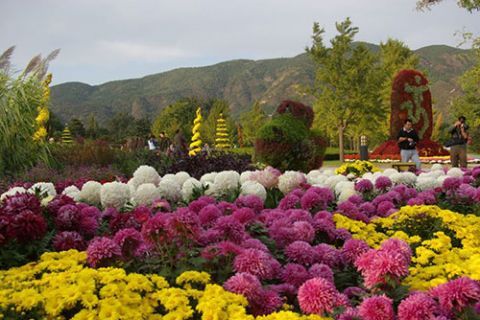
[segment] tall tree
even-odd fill
[[[244,143],[248,145],[252,145],[254,144],[257,132],[263,125],[267,121],[268,117],[257,100],[253,105],[250,111],[243,113],[240,118],[240,122],[241,124]]]
[[[99,127],[95,117],[93,114],[90,114],[88,119],[87,122],[86,136],[94,139],[98,137],[99,129]]]
[[[69,127],[71,134],[75,137],[85,137],[85,129],[83,124],[81,120],[77,118],[73,118],[69,121],[68,126]]]
[[[306,49],[313,59],[317,67],[315,79],[311,92],[316,99],[314,106],[317,122],[322,127],[335,126],[338,136],[340,160],[344,162],[344,138],[346,129],[353,123],[360,121],[366,115],[380,115],[380,86],[382,78],[374,55],[362,44],[352,46],[354,38],[358,32],[358,28],[352,26],[351,20],[348,18],[344,21],[335,25],[338,33],[331,41],[331,48],[327,48],[323,42],[324,29],[321,29],[318,23],[314,23],[312,36],[313,42],[312,46]]]
[[[177,129],[181,129],[188,140],[191,138],[191,125],[195,117],[195,112],[198,107],[203,106],[200,100],[193,98],[185,98],[180,100],[179,100],[163,109],[156,117],[152,125],[152,131],[155,135],[159,135],[162,132],[166,132],[167,136],[172,138],[174,136]]]

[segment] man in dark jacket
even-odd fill
[[[449,131],[451,135],[450,152],[451,161],[452,167],[458,167],[459,163],[462,168],[467,168],[467,153],[468,131],[469,127],[466,123],[466,119],[464,116],[460,116],[454,125]]]
[[[403,127],[400,131],[398,135],[398,145],[400,149],[401,153],[401,162],[409,162],[411,159],[415,164],[417,169],[420,169],[421,164],[418,152],[416,148],[419,138],[417,132],[413,128],[413,124],[411,119],[406,119]]]

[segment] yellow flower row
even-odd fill
[[[132,273],[128,275],[123,269],[109,268],[91,269],[86,266],[86,253],[73,250],[57,253],[44,253],[38,262],[0,272],[0,313],[21,314],[27,312],[37,312],[45,319],[67,319],[66,313],[77,310],[72,319],[173,319],[177,320],[188,319],[201,315],[201,319],[216,320],[226,319],[239,320],[248,320],[263,319],[267,320],[286,319],[303,319],[318,320],[327,319],[314,315],[307,316],[288,311],[281,311],[265,316],[256,317],[247,314],[246,308],[249,302],[242,296],[228,292],[218,285],[210,283],[210,275],[204,272],[191,271],[185,272],[176,279],[176,283],[180,287],[171,287],[163,277],[154,274],[146,275]],[[203,290],[191,288],[194,284]]]
[[[351,163],[345,163],[339,167],[334,171],[336,172],[334,173],[343,175],[351,173],[355,174],[356,176],[360,176],[368,172],[375,172],[380,171],[380,169],[372,164],[372,163],[368,161],[364,161],[356,160],[355,162]]]
[[[476,280],[480,280],[480,217],[472,215],[464,215],[447,210],[443,210],[435,206],[407,206],[402,208],[396,213],[386,218],[376,218],[368,224],[348,218],[339,214],[335,214],[334,218],[337,228],[344,228],[350,231],[354,238],[364,240],[372,247],[377,248],[384,241],[389,238],[398,238],[404,240],[415,248],[410,269],[410,275],[403,281],[414,290],[426,290],[439,284],[444,283],[451,279],[461,276],[467,276]],[[461,247],[453,247],[451,238],[441,231],[435,233],[431,239],[422,239],[417,235],[409,235],[402,231],[398,231],[396,227],[416,219],[420,219],[426,216],[433,218],[440,218],[443,223],[443,227],[452,231],[455,238],[461,241]]]

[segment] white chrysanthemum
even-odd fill
[[[101,203],[104,208],[111,207],[118,209],[122,209],[130,199],[131,195],[129,186],[127,184],[115,181],[114,182],[106,183],[101,186],[100,193],[100,197]]]
[[[338,194],[342,193],[345,190],[349,189],[353,189],[354,191],[354,186],[355,186],[354,182],[350,181],[341,181],[337,183],[334,189],[335,193]]]
[[[0,201],[2,201],[8,196],[12,196],[17,194],[18,193],[27,193],[27,191],[25,188],[21,187],[14,187],[10,189],[6,192],[4,193],[0,196]]]
[[[322,170],[322,173],[327,176],[332,176],[336,175],[334,170],[332,169],[326,169]]]
[[[127,183],[128,187],[129,185],[130,192],[131,194],[135,194],[136,190],[138,186],[135,183],[135,182],[134,178],[131,178]]]
[[[434,189],[438,186],[438,183],[436,179],[432,177],[419,177],[416,182],[416,188],[421,191],[429,190]]]
[[[137,205],[150,205],[156,200],[161,198],[160,192],[159,191],[155,185],[151,183],[147,183],[139,186],[134,194],[133,199]]]
[[[76,186],[72,185],[65,188],[62,193],[63,194],[70,197],[71,198],[76,201],[79,201],[80,197],[80,191]]]
[[[371,181],[375,178],[374,177],[373,173],[369,172],[365,172],[367,173],[364,173],[362,177],[363,179],[367,179]]]
[[[95,181],[87,181],[83,186],[80,193],[80,201],[88,203],[93,205],[97,205],[100,204],[101,200],[101,196],[100,195],[102,186],[99,182]]]
[[[392,175],[400,173],[398,171],[398,170],[392,168],[388,168],[383,171],[383,175],[387,176],[387,177],[391,178]]]
[[[232,170],[228,171],[223,171],[217,174],[215,178],[214,183],[222,192],[223,193],[227,193],[236,189],[239,187],[240,174],[235,171]]]
[[[443,171],[443,165],[442,165],[438,163],[434,164],[433,164],[431,168],[431,171],[439,170]]]
[[[302,183],[306,182],[306,179],[303,173],[296,171],[287,171],[279,177],[278,189],[284,194],[287,194],[292,191],[296,188]]]
[[[200,183],[201,181],[204,185],[206,182],[210,182],[213,183],[215,181],[215,177],[216,177],[218,173],[216,172],[212,172],[205,174],[200,178]]]
[[[396,184],[413,185],[415,184],[417,178],[415,174],[411,172],[403,172],[399,173],[396,173],[391,175],[390,178],[392,181],[392,182]]]
[[[447,175],[451,177],[463,177],[464,173],[463,172],[460,168],[452,168],[448,170]]]
[[[170,174],[172,173],[168,174],[167,174],[162,177],[162,179],[166,179],[166,180],[170,179],[171,180],[176,180],[175,178],[175,174]]]
[[[181,186],[183,185],[185,181],[186,181],[190,178],[191,178],[189,174],[188,173],[184,171],[180,171],[175,174],[175,178],[178,184]]]
[[[207,187],[206,192],[205,190],[205,195],[215,197],[217,197],[221,191],[215,183],[208,181],[204,183],[205,187]]]
[[[352,188],[345,188],[347,189],[343,189],[338,196],[338,203],[341,203],[348,200],[351,196],[358,195],[358,193]]]
[[[348,181],[348,179],[346,176],[342,175],[333,175],[335,176],[330,176],[326,179],[324,183],[328,187],[332,190],[334,190],[336,185],[340,182],[343,181]]]
[[[182,186],[181,192],[183,200],[187,201],[190,200],[193,194],[194,189],[198,188],[202,188],[202,183],[198,180],[194,178],[190,178],[186,180]]]
[[[434,170],[429,172],[431,177],[437,178],[441,176],[445,176],[445,174],[444,170]]]
[[[145,165],[141,165],[143,166],[138,167],[134,173],[133,172],[133,177],[135,188],[138,188],[141,184],[150,183],[154,184],[156,186],[158,185],[161,179],[160,176],[157,171],[153,167]]]
[[[249,181],[253,173],[253,171],[245,171],[241,173],[240,178],[240,184],[244,184],[245,182]]]
[[[181,186],[176,182],[174,175],[172,179],[168,177],[166,179],[164,178],[159,182],[158,188],[161,197],[169,201],[175,202],[181,199]]]
[[[255,181],[248,181],[244,183],[243,183],[241,187],[241,195],[254,195],[260,197],[264,202],[268,194],[267,193],[265,187],[261,184]]]
[[[29,188],[28,192],[32,193],[36,193],[34,192],[39,191],[41,195],[42,194],[48,196],[56,196],[57,194],[55,187],[53,183],[42,182],[38,182]]]
[[[312,178],[313,178],[324,175],[324,173],[321,173],[323,172],[317,169],[316,170],[312,170],[306,175],[307,177],[307,179]]]
[[[311,170],[307,175],[307,183],[312,184],[310,185],[319,184],[324,184],[324,183],[328,177],[328,176],[323,173],[319,170]]]
[[[450,177],[446,175],[442,175],[444,176],[441,176],[437,178],[437,183],[440,185],[438,186],[443,186],[443,182],[448,178]]]

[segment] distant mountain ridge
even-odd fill
[[[179,99],[188,97],[209,98],[220,98],[229,102],[233,116],[237,117],[243,112],[248,110],[255,101],[259,101],[267,111],[271,111],[283,100],[288,98],[310,103],[309,97],[299,96],[298,87],[312,84],[314,76],[314,66],[308,55],[304,53],[294,57],[259,60],[234,60],[203,67],[181,68],[146,76],[142,78],[115,81],[93,86],[79,82],[68,82],[51,87],[52,109],[64,122],[74,117],[84,120],[92,113],[102,124],[117,112],[131,113],[136,118],[147,117],[154,118],[163,108]],[[442,45],[433,45],[414,50],[420,59],[420,68],[426,72],[429,79],[435,108],[437,108],[447,116],[451,99],[460,92],[455,80],[474,64],[474,56],[472,50],[465,50]],[[379,46],[365,42],[370,50],[379,50]]]

